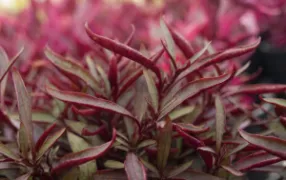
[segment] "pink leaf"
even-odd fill
[[[147,177],[145,169],[143,165],[138,158],[134,153],[128,153],[126,157],[126,159],[124,163],[125,169],[128,179],[129,180],[147,180]]]
[[[271,93],[277,93],[286,91],[286,85],[282,85],[264,84],[256,84],[254,85],[247,85],[232,87],[228,89],[225,95],[226,96],[230,96],[240,94],[254,94]]]

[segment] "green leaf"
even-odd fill
[[[158,149],[157,156],[157,165],[158,169],[162,172],[165,168],[166,167],[170,151],[172,138],[172,123],[169,117],[168,116],[165,120],[158,123],[158,132],[157,149]]]
[[[21,153],[24,158],[29,159],[29,151],[31,150],[29,144],[26,134],[26,131],[22,122],[20,123],[20,127],[18,131],[17,137],[17,141],[19,149]]]
[[[156,114],[158,112],[159,104],[159,97],[157,88],[151,73],[149,70],[145,69],[143,71],[145,79],[146,79],[148,90],[150,95],[153,108]]]
[[[72,150],[75,153],[84,150],[91,147],[90,146],[83,138],[82,138],[70,132],[67,133],[68,140]],[[96,161],[90,161],[92,162],[88,162],[79,166],[79,173],[78,175],[80,180],[84,180],[84,179],[88,180],[88,179],[92,178],[92,177],[95,173],[97,169]]]
[[[163,19],[160,20],[160,24],[164,37],[164,38],[167,44],[168,51],[169,51],[173,59],[175,59],[175,44],[171,34]]]
[[[106,94],[109,96],[111,93],[111,88],[110,83],[108,79],[108,77],[104,70],[103,70],[101,66],[97,65],[96,64],[96,68],[99,73],[99,74],[103,80],[105,86]]]
[[[39,149],[39,151],[37,153],[37,160],[38,160],[43,156],[46,151],[50,149],[57,140],[62,136],[66,129],[64,128],[61,129],[52,134],[48,137],[46,139],[42,145]]]
[[[148,146],[155,145],[156,143],[156,141],[152,139],[147,139],[149,140],[145,140],[141,142],[137,145],[137,149],[144,148]]]
[[[168,174],[168,178],[170,178],[180,174],[187,170],[192,164],[193,161],[188,161],[190,162],[187,162],[170,171]]]
[[[286,100],[285,99],[277,98],[263,98],[263,102],[264,101],[271,104],[282,107],[282,108],[286,108]]]
[[[193,112],[195,108],[195,106],[185,106],[187,107],[183,107],[175,110],[170,113],[169,116],[172,121],[180,118]]]
[[[218,95],[216,95],[215,98],[216,116],[216,149],[218,153],[221,147],[221,144],[223,137],[225,126],[226,117],[225,112],[224,106],[220,96]]]
[[[206,44],[202,49],[192,56],[189,60],[191,64],[193,63],[201,57],[208,49],[211,43],[211,42],[207,43]]]
[[[4,96],[7,83],[7,78],[9,78],[5,75],[4,74],[8,67],[9,61],[8,62],[8,57],[6,53],[3,48],[0,48],[0,78],[3,74],[4,75],[2,81],[0,81],[0,99],[2,109],[4,106]]]
[[[27,137],[30,148],[31,149],[33,149],[34,144],[33,139],[33,130],[31,109],[32,109],[31,103],[31,99],[30,95],[27,90],[24,83],[22,78],[21,77],[21,76],[17,70],[13,70],[12,72],[13,76],[14,84],[15,89],[17,98],[19,115],[20,117],[20,121],[22,122],[25,129],[25,134]]]
[[[140,159],[140,160],[145,167],[152,172],[158,177],[160,177],[160,174],[158,170],[155,166],[141,158]]]
[[[55,122],[56,121],[56,117],[55,117],[51,114],[47,112],[36,111],[32,111],[32,120],[33,122],[42,123],[47,123],[51,124]],[[14,120],[19,120],[19,114],[17,113],[10,113],[12,114],[8,114],[9,118],[16,119]]]
[[[17,161],[21,158],[20,157],[8,148],[0,141],[0,154],[2,154],[7,157]]]
[[[107,160],[106,162],[105,160],[104,166],[108,168],[115,169],[124,169],[124,163],[117,161],[111,160]]]

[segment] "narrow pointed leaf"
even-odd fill
[[[263,98],[262,100],[266,102],[280,107],[285,108],[286,108],[286,100],[285,99],[277,98]]]
[[[90,161],[94,160],[99,157],[106,153],[112,146],[115,140],[116,136],[116,131],[117,130],[113,129],[113,135],[112,140],[99,146],[92,147],[75,153],[68,154],[61,158],[59,162],[53,167],[52,172],[53,173],[57,173],[67,168],[80,165]]]
[[[100,109],[116,113],[126,116],[138,122],[134,116],[131,113],[121,106],[110,101],[99,98],[94,97],[83,93],[74,92],[64,91],[57,90],[49,87],[46,88],[47,93],[54,97],[63,101],[77,104],[81,105],[85,105],[91,107]]]
[[[235,176],[244,176],[244,173],[241,172],[233,168],[228,166],[222,165],[221,167],[227,171]]]
[[[191,64],[193,63],[201,57],[208,49],[211,43],[210,41],[209,43],[208,43],[199,51],[192,56],[189,60]]]
[[[146,161],[141,158],[140,159],[140,160],[145,167],[150,171],[154,173],[155,175],[159,177],[160,175],[159,171],[158,170],[155,166],[151,164],[147,161]]]
[[[46,47],[45,52],[45,54],[50,61],[57,67],[66,72],[76,76],[77,77],[78,77],[82,80],[88,85],[92,88],[98,93],[101,94],[102,92],[102,91],[99,86],[98,82],[96,82],[95,78],[86,70],[82,67],[76,63],[67,59],[66,59],[58,54],[57,54],[48,47]]]
[[[165,120],[158,123],[158,131],[157,150],[157,166],[160,171],[163,171],[167,164],[168,159],[171,147],[172,135],[172,123],[169,117],[167,115],[167,119],[166,117]]]
[[[270,153],[271,154],[278,156],[285,159],[286,157],[286,141],[272,136],[265,136],[253,134],[246,133],[245,131],[240,130],[239,132],[242,137],[251,144],[264,150]]]
[[[169,31],[169,30],[166,25],[163,19],[161,19],[160,22],[161,29],[165,40],[166,41],[168,50],[171,55],[171,58],[174,59],[175,59],[175,44],[172,37],[170,32]]]
[[[30,95],[27,90],[24,83],[22,78],[21,77],[21,76],[17,70],[13,70],[12,72],[13,74],[14,86],[15,88],[18,105],[18,108],[20,119],[24,126],[27,138],[28,138],[30,149],[33,149],[34,144],[33,139],[33,131],[32,116],[31,107],[32,109],[31,103],[31,99]]]
[[[151,99],[152,105],[156,114],[158,112],[159,104],[159,97],[157,88],[151,73],[146,69],[143,70],[143,71],[147,84],[148,89]]]
[[[19,161],[20,157],[8,148],[3,144],[2,143],[0,140],[0,154],[1,154],[7,157],[17,161],[18,159]]]
[[[124,163],[125,169],[128,179],[129,180],[147,180],[147,177],[145,169],[143,165],[138,158],[134,153],[128,153],[126,157],[126,159]]]
[[[123,56],[128,58],[142,65],[148,69],[151,69],[157,76],[160,79],[161,76],[159,68],[154,65],[153,62],[144,56],[138,51],[126,45],[121,43],[99,35],[92,32],[89,28],[87,24],[85,24],[85,28],[87,33],[92,40],[103,47]]]
[[[190,123],[173,123],[173,125],[177,128],[181,128],[183,131],[188,132],[194,134],[204,133],[205,132],[209,130],[209,127],[205,126],[197,126]]]
[[[176,82],[189,75],[194,72],[201,70],[201,69],[206,67],[215,63],[217,63],[237,57],[252,51],[258,46],[260,42],[260,37],[256,42],[250,45],[242,47],[240,47],[229,49],[225,51],[211,55],[203,59],[196,61],[194,62],[196,63],[191,64],[190,67],[185,70],[180,74],[176,80]]]
[[[149,140],[145,140],[139,143],[137,147],[138,149],[147,147],[148,146],[155,145],[156,143],[156,141],[152,139],[147,139]]]
[[[224,106],[221,97],[218,95],[217,94],[215,98],[216,116],[216,148],[217,152],[219,152],[221,145],[221,144],[223,137],[225,126],[226,116]]]
[[[38,151],[45,141],[49,135],[55,128],[57,124],[58,123],[53,123],[51,126],[46,129],[37,141],[35,145],[35,151]]]
[[[108,168],[115,169],[124,169],[124,163],[117,161],[111,160],[107,160],[106,162],[105,160],[104,166]]]
[[[30,172],[28,173],[27,173],[15,179],[16,180],[29,180],[29,178],[30,178],[32,173]]]
[[[195,108],[195,106],[187,106],[185,107],[181,107],[183,108],[176,109],[169,114],[169,116],[172,121],[176,119],[178,119],[193,112],[193,111]]]
[[[27,158],[25,159],[29,159],[29,153],[31,149],[29,142],[28,137],[26,134],[26,131],[24,126],[22,122],[20,122],[20,127],[18,131],[17,137],[17,141],[20,153],[21,153],[22,157]]]
[[[264,84],[257,84],[253,85],[247,85],[232,87],[229,88],[226,93],[226,96],[231,96],[241,94],[255,94],[270,93],[274,93],[285,92],[286,90],[286,85],[282,85]]]
[[[263,151],[258,151],[260,152],[256,152],[245,157],[236,162],[232,165],[233,168],[238,170],[241,171],[248,171],[252,169],[262,167],[276,163],[280,161],[282,161],[282,159],[276,156],[272,155],[267,152]]]
[[[24,50],[24,48],[21,48],[21,49],[12,59],[6,68],[7,69],[2,70],[4,71],[1,70],[0,78],[0,82],[2,82],[2,81],[5,77],[6,75],[9,71],[20,55]]]
[[[168,173],[168,178],[170,178],[180,174],[187,170],[191,166],[193,161],[190,161],[185,163],[181,165],[180,165],[176,168],[172,170]]]
[[[39,149],[39,151],[37,153],[37,159],[39,159],[43,156],[45,152],[49,150],[54,144],[63,134],[65,132],[65,128],[63,128],[59,130],[52,134],[48,137],[45,140]],[[43,135],[49,135],[44,133]]]
[[[231,79],[231,74],[225,74],[223,75],[218,77],[210,78],[205,78],[193,81],[185,86],[180,90],[176,94],[172,99],[171,101],[170,101],[161,109],[160,114],[158,119],[160,120],[161,119],[167,115],[174,109],[178,106],[183,102],[188,99],[194,97],[198,94],[208,89],[216,86],[227,81],[230,77]]]

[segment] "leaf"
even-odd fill
[[[141,142],[137,145],[137,149],[144,148],[148,146],[155,145],[156,143],[156,141],[152,139],[148,139],[146,140],[145,140]]]
[[[242,130],[239,131],[239,132],[242,137],[248,142],[253,145],[262,149],[270,153],[271,154],[278,156],[285,159],[286,157],[286,141],[272,136],[264,136],[260,135],[252,134],[247,133]]]
[[[118,71],[117,62],[118,58],[117,57],[119,56],[114,56],[111,60],[109,64],[108,79],[112,88],[113,88],[113,92],[116,96],[118,89]]]
[[[179,128],[176,128],[176,130],[183,139],[189,143],[195,148],[199,147],[204,145],[204,143],[198,139],[188,134]]]
[[[152,172],[158,177],[160,177],[160,174],[158,170],[155,166],[141,158],[140,159],[140,160],[146,168]]]
[[[97,65],[96,66],[97,70],[99,73],[99,74],[103,80],[105,86],[106,94],[109,96],[111,93],[111,88],[110,83],[108,79],[108,76],[102,68],[101,66]]]
[[[1,107],[4,108],[4,99],[5,91],[7,83],[8,77],[5,75],[4,74],[6,70],[8,73],[7,69],[9,62],[8,57],[6,53],[3,48],[0,47],[0,76],[2,80],[1,82],[0,80],[0,97]],[[2,75],[3,73],[3,77],[2,79]]]
[[[176,119],[180,118],[191,113],[195,108],[195,106],[185,106],[187,107],[183,107],[173,111],[169,114],[169,116],[172,121]]]
[[[49,150],[60,137],[62,136],[66,129],[65,128],[61,128],[61,129],[57,131],[49,136],[48,137],[49,133],[44,132],[40,138],[45,139],[45,140],[41,146],[40,147],[37,153],[37,160],[38,160],[43,156],[45,152]]]
[[[286,85],[279,84],[275,85],[271,84],[251,84],[247,85],[239,86],[229,87],[226,91],[225,97],[226,96],[230,96],[242,94],[254,94],[271,93],[277,93],[286,91]]]
[[[199,51],[192,56],[189,60],[191,64],[198,60],[208,49],[211,43],[210,41],[209,43],[205,43],[207,44]]]
[[[216,116],[216,151],[219,152],[221,147],[221,143],[222,141],[225,128],[225,126],[226,116],[224,106],[221,97],[218,95],[216,95],[215,98]]]
[[[266,102],[280,107],[285,108],[286,108],[286,100],[285,99],[277,98],[262,98],[262,100]]]
[[[31,176],[32,173],[30,172],[27,173],[15,179],[16,180],[28,180]]]
[[[235,169],[234,169],[231,167],[223,165],[220,166],[228,172],[236,176],[244,176],[244,173],[241,172]]]
[[[239,69],[236,71],[235,76],[236,77],[240,75],[245,71],[247,70],[251,63],[251,61],[249,61]]]
[[[121,162],[112,160],[109,160],[105,161],[104,165],[106,168],[117,169],[123,169],[124,168],[124,164]]]
[[[49,127],[47,128],[39,138],[36,143],[34,148],[36,152],[37,151],[38,151],[45,141],[50,133],[53,131],[57,124],[58,123],[54,123]]]
[[[247,142],[245,143],[243,143],[239,145],[227,154],[225,157],[228,157],[234,154],[235,154],[243,149],[249,145]]]
[[[188,132],[194,134],[203,133],[209,130],[209,127],[205,126],[197,126],[190,123],[173,123],[173,125],[177,128],[179,128],[186,132]]]
[[[232,167],[240,171],[248,171],[255,168],[262,167],[276,163],[282,161],[282,159],[276,156],[270,154],[264,151],[259,151],[242,158],[238,161],[234,163]]]
[[[159,97],[157,88],[152,76],[152,74],[146,69],[143,70],[143,71],[145,79],[146,79],[148,90],[151,97],[151,101],[153,106],[153,108],[156,114],[158,112],[159,104]]]
[[[1,154],[16,161],[17,161],[21,158],[20,157],[8,148],[0,141],[0,154]]]
[[[116,131],[117,130],[113,129],[113,133],[111,141],[110,141],[99,146],[92,147],[78,152],[68,154],[61,158],[59,162],[53,167],[52,172],[53,173],[57,173],[67,168],[80,165],[90,161],[94,160],[99,157],[106,153],[112,146],[115,140],[116,136]]]
[[[24,83],[22,78],[21,77],[21,76],[17,70],[13,69],[12,73],[13,75],[14,86],[15,88],[18,105],[18,109],[20,118],[21,123],[22,122],[25,129],[25,133],[27,137],[30,148],[32,150],[34,145],[33,138],[33,130],[31,109],[32,109],[31,103],[31,99],[30,95],[27,90]]]
[[[168,178],[170,178],[180,174],[187,170],[191,166],[193,161],[189,161],[185,163],[181,165],[180,165],[176,168],[172,170],[168,173]]]
[[[67,133],[68,140],[72,150],[74,153],[77,152],[82,151],[90,147],[90,145],[82,138],[70,132]],[[88,180],[92,178],[92,177],[95,173],[97,169],[96,163],[95,161],[91,161],[78,166],[79,167],[79,173],[77,174],[79,179],[82,180]]]
[[[19,57],[22,52],[23,52],[24,48],[21,48],[21,49],[12,59],[9,64],[6,68],[7,69],[2,70],[4,71],[1,70],[0,79],[0,83],[1,83],[3,79],[4,79],[6,75],[9,71],[13,65]]]
[[[147,180],[147,177],[144,166],[143,165],[138,158],[134,153],[128,153],[126,157],[126,159],[124,163],[125,169],[128,179],[129,180]]]
[[[137,119],[128,111],[124,108],[121,106],[110,101],[104,99],[98,98],[82,93],[66,91],[62,91],[58,90],[48,87],[46,87],[46,90],[48,94],[58,99],[63,101],[87,106],[104,110],[120,114],[128,117],[136,121],[136,123],[138,123]]]
[[[221,178],[213,176],[212,175],[201,172],[194,171],[188,170],[190,171],[185,171],[185,172],[178,175],[173,178],[188,180],[222,180]]]
[[[212,169],[215,164],[217,160],[216,152],[213,149],[206,146],[202,146],[204,147],[199,147],[197,150],[199,153],[201,157],[204,161],[205,165],[206,165],[207,169],[208,170]]]
[[[153,64],[153,62],[144,56],[138,51],[126,45],[121,43],[99,35],[92,32],[89,28],[87,23],[86,22],[85,27],[86,31],[89,37],[96,43],[103,47],[112,51],[117,54],[119,54],[132,60],[144,66],[145,68],[150,69],[154,72],[159,79],[160,81],[161,77],[161,74],[159,68]]]
[[[165,168],[167,164],[168,159],[171,147],[172,135],[172,123],[169,117],[167,116],[164,121],[159,122],[158,125],[157,129],[158,129],[157,149],[157,168],[162,172]]]
[[[170,52],[171,56],[171,58],[175,60],[175,44],[172,37],[171,33],[170,33],[168,28],[163,19],[160,20],[160,25],[163,35],[164,38],[167,44],[168,51]]]
[[[231,77],[231,74],[225,74],[223,75],[218,77],[208,78],[204,78],[197,80],[191,82],[186,85],[180,90],[175,95],[172,100],[167,103],[162,109],[161,107],[159,118],[158,116],[158,121],[167,115],[174,109],[186,100],[196,96],[198,94],[202,92],[203,91],[218,85],[225,82],[226,81]]]
[[[80,66],[76,63],[72,61],[66,59],[58,54],[57,54],[48,47],[46,47],[45,50],[45,54],[50,61],[57,67],[66,72],[76,76],[77,77],[78,77],[82,80],[88,85],[96,91],[97,93],[102,94],[102,90],[100,88],[98,83],[92,75],[86,70],[82,67]]]
[[[180,49],[186,58],[190,58],[193,54],[192,48],[191,47],[187,39],[185,38],[180,34],[172,28],[166,24],[168,28],[170,33],[171,33],[173,39],[176,44]]]
[[[194,72],[201,70],[201,69],[213,64],[217,63],[237,57],[252,51],[258,46],[260,42],[260,37],[256,42],[250,45],[246,46],[233,48],[225,50],[225,51],[210,55],[203,59],[196,61],[194,62],[196,63],[191,64],[190,67],[185,70],[176,78],[176,82],[177,82],[182,79]]]
[[[20,122],[20,127],[18,131],[17,137],[17,141],[19,150],[20,151],[22,156],[27,159],[29,159],[29,150],[31,150],[29,143],[29,140],[26,138],[28,138],[26,134],[26,131],[22,122]]]

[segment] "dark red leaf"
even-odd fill
[[[155,66],[153,62],[141,54],[141,53],[134,49],[128,46],[121,43],[97,34],[93,33],[89,28],[87,22],[85,25],[86,31],[90,38],[96,43],[107,49],[108,49],[113,52],[119,54],[132,60],[142,65],[148,69],[150,69],[156,74],[159,79],[160,81],[161,79],[161,74],[159,68],[156,66]]]
[[[209,127],[205,126],[198,126],[188,123],[174,123],[172,124],[176,127],[174,128],[181,128],[183,131],[188,132],[194,134],[204,133],[205,132],[209,130]]]
[[[198,139],[188,134],[182,130],[180,129],[176,129],[176,130],[182,138],[191,144],[194,148],[198,148],[199,147],[204,146],[204,143]]]
[[[258,151],[260,152],[256,152],[245,157],[234,163],[232,167],[240,171],[248,171],[254,168],[262,167],[265,166],[276,163],[280,161],[282,161],[282,159],[278,157],[272,155],[267,152],[263,151]]]
[[[247,85],[231,87],[226,90],[226,92],[225,96],[229,96],[241,94],[254,94],[271,93],[277,93],[286,91],[286,85],[282,85],[264,84],[256,84],[254,85]]]
[[[197,150],[204,161],[207,168],[209,170],[213,167],[216,162],[216,152],[212,149],[208,147],[204,146],[205,147],[199,147]]]

